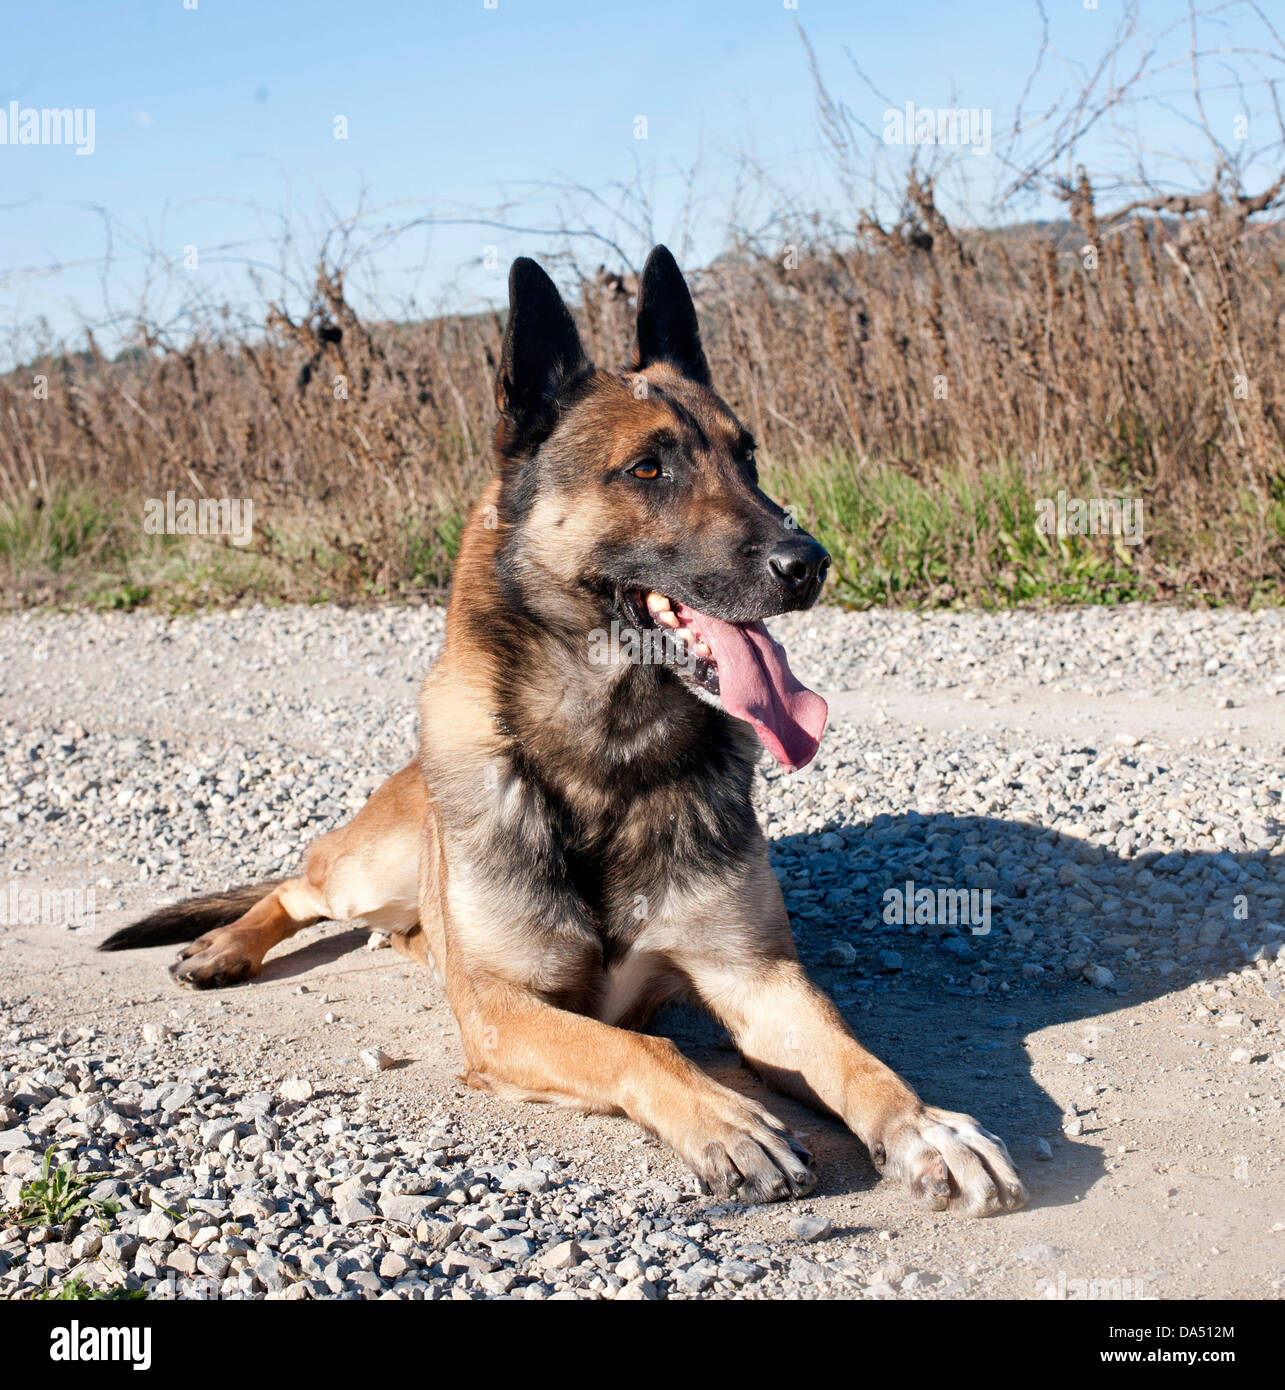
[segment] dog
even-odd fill
[[[470,515],[454,575],[444,651],[422,684],[419,756],[383,784],[351,822],[313,844],[299,876],[172,905],[114,934],[101,949],[187,942],[171,971],[182,984],[209,989],[253,977],[273,946],[315,921],[359,919],[390,932],[399,951],[436,969],[458,1021],[469,1082],[500,1095],[626,1115],[670,1144],[710,1193],[753,1203],[807,1194],[817,1178],[802,1142],[764,1106],[714,1081],[667,1039],[640,1031],[662,1003],[693,996],[726,1025],[746,1062],[772,1086],[834,1113],[866,1144],[876,1169],[901,1180],[925,1207],[978,1216],[1019,1208],[1026,1196],[1004,1143],[968,1116],[925,1105],[905,1081],[865,1049],[801,966],[751,796],[761,748],[791,771],[814,756],[828,715],[824,701],[797,681],[763,620],[815,605],[827,575],[828,554],[758,487],[753,439],[712,387],[693,300],[672,254],[656,246],[638,283],[635,356],[620,373],[593,367],[554,283],[532,259],[515,261],[497,381],[496,473]]]

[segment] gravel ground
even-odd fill
[[[754,1210],[701,1197],[668,1151],[621,1120],[504,1104],[459,1085],[455,1024],[433,980],[357,928],[317,927],[295,937],[253,985],[210,995],[180,993],[164,975],[170,949],[106,957],[91,952],[106,931],[164,899],[291,870],[306,843],[349,816],[414,746],[416,685],[443,640],[441,611],[304,609],[217,613],[172,620],[146,615],[22,616],[0,620],[0,985],[0,1207],[13,1207],[48,1145],[122,1210],[57,1226],[0,1227],[0,1291],[8,1295],[75,1278],[183,1297],[1073,1297],[1089,1295],[1278,1297],[1285,1286],[1285,1229],[1279,1199],[1285,1045],[1282,1033],[1285,618],[1133,608],[987,615],[816,612],[775,623],[799,675],[832,698],[832,723],[815,764],[790,779],[764,761],[761,804],[803,954],[864,1039],[936,1103],[970,1111],[1007,1138],[1034,1196],[1028,1212],[976,1224],[918,1212],[895,1186],[877,1183],[858,1145],[835,1123],[773,1096],[767,1103],[811,1138],[822,1182],[806,1201]],[[975,891],[990,929],[888,920],[888,892],[906,884]],[[712,1024],[677,1009],[661,1025],[726,1084],[763,1095]],[[47,892],[42,921],[30,920],[31,889]]]

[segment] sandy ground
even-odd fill
[[[811,1258],[859,1251],[891,1294],[914,1295],[912,1271],[949,1272],[938,1293],[991,1298],[1076,1297],[1088,1284],[1127,1296],[1277,1298],[1285,1287],[1280,1000],[1267,971],[1183,961],[1166,980],[1142,972],[1120,997],[1065,980],[1003,997],[950,987],[925,942],[904,945],[909,962],[895,989],[845,989],[837,970],[817,969],[864,1041],[911,1079],[928,1101],[970,1112],[1007,1139],[1032,1195],[1027,1211],[976,1223],[917,1211],[896,1184],[878,1181],[859,1144],[839,1124],[765,1092],[705,1020],[679,1010],[663,1026],[726,1083],[762,1096],[815,1146],[821,1185],[804,1201],[763,1208],[713,1207],[706,1219],[754,1244],[785,1246],[791,1216],[829,1217],[834,1233],[805,1252]],[[93,953],[95,942],[166,894],[144,880],[106,894],[92,933],[9,925],[0,938],[0,997],[29,996],[48,1030],[86,1021],[111,1034],[138,1033],[143,1023],[217,1019],[221,1064],[254,1079],[296,1073],[357,1083],[374,1107],[451,1113],[461,1130],[500,1153],[532,1147],[571,1160],[596,1184],[625,1189],[648,1177],[684,1187],[684,1169],[665,1149],[622,1120],[505,1104],[460,1085],[456,1027],[433,978],[389,950],[366,950],[367,931],[333,924],[308,930],[274,955],[258,982],[209,995],[180,992],[165,975],[172,948],[108,956]],[[1160,749],[1207,732],[1269,761],[1281,755],[1283,725],[1277,699],[1250,695],[1225,711],[1202,692],[1150,693],[1123,706],[1120,695],[1054,695],[1012,679],[965,701],[954,692],[925,692],[886,681],[832,695],[833,724],[874,724],[876,739],[974,735],[1009,743],[1112,737],[1126,719],[1129,734]],[[180,748],[210,733],[200,700],[175,696],[183,681],[250,682],[263,708],[299,697],[297,674],[286,668],[258,669],[248,657],[244,669],[204,673],[143,661],[110,667],[120,697],[88,714],[78,685],[101,681],[101,669],[61,682],[55,671],[6,669],[0,712],[6,719],[161,738]],[[121,867],[60,851],[57,821],[24,861],[47,884],[90,882]],[[411,706],[413,683],[321,670],[309,675],[306,698],[344,701],[357,685],[367,699]],[[1248,1064],[1228,1062],[1226,1018],[1233,1010],[1271,1049]],[[302,718],[281,718],[259,732],[289,750],[332,744]],[[363,1081],[355,1054],[375,1042],[400,1063]]]

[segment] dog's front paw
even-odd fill
[[[933,1210],[946,1210],[966,1216],[981,1217],[1019,1209],[1026,1203],[1026,1192],[1003,1141],[980,1126],[972,1117],[931,1107],[920,1106],[913,1111],[894,1117],[871,1145],[872,1160],[881,1172],[897,1176],[909,1186],[916,1202]]]
[[[238,983],[258,973],[262,965],[246,951],[244,942],[236,932],[221,928],[201,936],[182,950],[170,968],[170,974],[179,984],[201,989],[224,987]]]
[[[697,1107],[692,1125],[686,1128],[678,1147],[707,1192],[749,1203],[763,1203],[806,1194],[816,1185],[810,1153],[787,1127],[759,1105],[720,1087],[720,1093]]]

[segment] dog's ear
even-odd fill
[[[521,256],[512,263],[509,279],[510,306],[496,382],[496,397],[501,419],[497,439],[501,454],[512,456],[532,449],[546,438],[556,424],[559,399],[593,370],[584,353],[575,324],[551,279],[535,261]]]
[[[641,277],[638,296],[637,337],[633,367],[640,370],[655,362],[667,362],[690,379],[704,386],[710,386],[710,373],[701,344],[698,320],[689,289],[673,256],[665,246],[659,244],[650,252]]]

